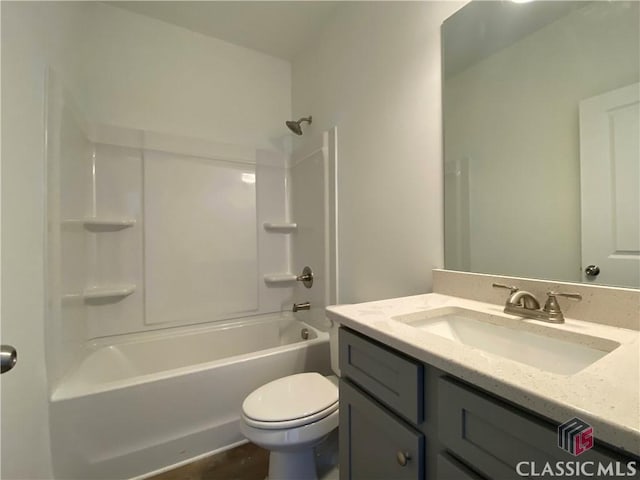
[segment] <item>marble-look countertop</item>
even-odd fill
[[[327,308],[328,318],[348,327],[476,386],[550,419],[560,424],[576,415],[593,426],[596,439],[640,456],[640,332],[616,327],[570,319],[566,319],[564,324],[555,324],[504,314],[502,306],[434,293],[358,304],[332,306]],[[446,306],[461,307],[491,315],[495,321],[514,325],[514,321],[525,322],[528,330],[544,332],[554,328],[553,336],[569,338],[594,345],[589,336],[619,343],[619,347],[584,369],[572,375],[563,375],[546,371],[446,339],[391,318]]]

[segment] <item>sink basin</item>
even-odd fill
[[[457,307],[446,307],[393,317],[393,319],[460,344],[476,348],[499,356],[557,374],[570,375],[580,371],[597,361],[618,347],[619,343],[609,340],[546,327],[508,318]]]

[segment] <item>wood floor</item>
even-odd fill
[[[263,480],[267,477],[269,452],[253,444],[249,443],[227,451],[151,477],[147,480]]]
[[[266,480],[268,473],[269,451],[261,448],[254,444],[248,443],[227,451],[208,457],[160,474],[149,477],[145,480]],[[319,445],[315,449],[317,471],[319,480],[339,480],[338,459],[338,429],[336,429]]]

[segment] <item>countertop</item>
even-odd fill
[[[326,309],[328,318],[444,371],[478,387],[559,423],[577,416],[593,426],[595,439],[640,456],[640,332],[566,318],[564,324],[555,324],[504,314],[502,306],[434,293],[428,294],[358,304],[331,306]],[[610,340],[621,344],[617,348],[586,368],[572,375],[563,375],[546,371],[468,346],[453,341],[392,319],[394,316],[449,306],[460,307],[492,315],[507,322],[526,322],[527,329],[556,329],[558,336],[584,335]]]

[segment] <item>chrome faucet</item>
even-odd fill
[[[302,303],[294,303],[292,309],[292,310],[294,313],[299,311],[302,310],[310,310],[310,302],[304,302]]]
[[[532,293],[522,290],[514,286],[510,286],[494,283],[493,288],[504,288],[510,290],[510,295],[505,304],[504,312],[507,313],[540,320],[552,323],[564,323],[564,316],[556,297],[561,296],[577,300],[582,300],[582,295],[575,293],[567,293],[551,291],[547,292],[547,298],[544,307],[540,308],[540,303]]]
[[[297,276],[295,280],[302,282],[305,287],[310,289],[313,285],[314,275],[310,267],[306,265],[303,269],[302,274]]]

